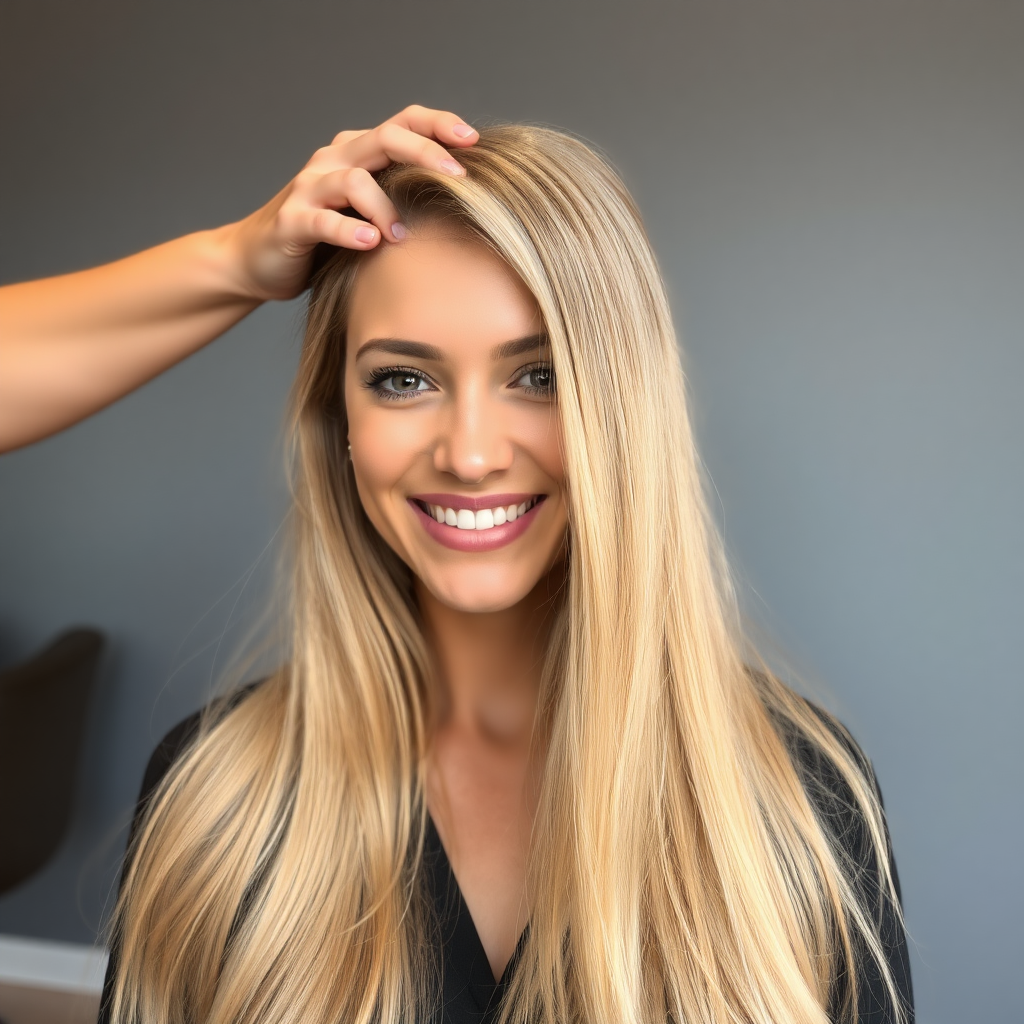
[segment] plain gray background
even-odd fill
[[[450,108],[472,121],[533,120],[573,129],[605,149],[635,191],[665,270],[684,340],[697,429],[747,606],[824,692],[873,758],[885,791],[912,937],[920,1019],[928,1024],[1024,1020],[1021,986],[1021,579],[1024,572],[1024,5],[1007,2],[623,3],[493,2],[87,3],[5,0],[0,31],[0,230],[3,282],[81,268],[189,231],[239,218],[270,197],[337,129],[370,126],[411,101]],[[91,942],[102,917],[144,762],[157,737],[200,701],[266,598],[286,499],[278,434],[296,354],[302,303],[263,308],[209,349],[67,434],[0,458],[0,664],[17,661],[69,623],[102,627],[113,643],[88,726],[73,835],[44,873],[0,900],[0,932]],[[635,382],[657,401],[657,380]]]

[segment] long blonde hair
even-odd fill
[[[825,1024],[833,986],[872,962],[898,1005],[873,911],[858,889],[857,870],[810,792],[815,783],[792,753],[797,742],[831,765],[863,820],[884,893],[895,903],[881,812],[869,770],[839,727],[764,671],[752,672],[719,540],[709,516],[687,415],[683,372],[661,278],[637,210],[617,175],[589,147],[561,132],[506,125],[484,130],[476,147],[459,152],[468,176],[454,179],[408,165],[389,169],[379,179],[409,224],[440,217],[493,249],[533,292],[550,336],[570,493],[569,578],[553,627],[538,718],[547,753],[528,871],[530,926],[503,1010],[505,1021]],[[424,771],[430,740],[432,659],[422,635],[408,570],[379,537],[362,510],[347,458],[343,379],[347,301],[362,257],[341,250],[316,275],[294,393],[295,509],[292,647],[289,664],[244,700],[218,704],[153,796],[130,851],[114,924],[120,955],[111,1015],[118,1024],[328,1024],[406,1021],[430,1009],[438,988],[421,863],[425,831]],[[856,985],[847,984],[844,1012],[854,1015]]]

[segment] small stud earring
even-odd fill
[[[351,459],[352,448],[351,444],[349,444],[347,449],[349,458]]]

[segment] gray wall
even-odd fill
[[[920,1018],[925,1023],[1024,1020],[1021,992],[1021,661],[1024,477],[1024,5],[997,2],[717,3],[313,3],[5,3],[0,38],[2,281],[74,269],[242,215],[270,196],[337,129],[371,125],[412,100],[447,107],[470,119],[533,119],[571,128],[605,147],[637,193],[666,271],[686,343],[697,425],[748,605],[844,717],[875,761],[887,799],[913,939]],[[277,439],[302,310],[295,304],[262,309],[214,346],[95,418],[58,437],[0,459],[0,662],[16,661],[68,623],[91,622],[110,632],[112,649],[88,728],[74,832],[51,867],[0,902],[0,932],[89,941],[96,933],[148,749],[169,725],[200,700],[263,599],[285,500]]]

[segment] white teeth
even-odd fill
[[[503,506],[475,511],[467,509],[455,509],[437,505],[427,505],[430,516],[439,523],[465,530],[486,530],[512,522],[536,505],[538,498],[532,498],[527,501],[516,505]]]

